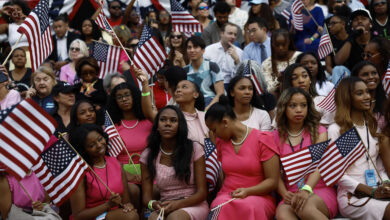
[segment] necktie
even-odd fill
[[[261,62],[265,62],[263,61],[267,59],[267,55],[266,50],[264,44],[260,44],[261,54],[260,53],[261,57]]]

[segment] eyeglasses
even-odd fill
[[[122,101],[129,98],[130,96],[131,98],[131,93],[127,93],[123,95],[119,95],[115,97],[117,101]]]
[[[371,58],[376,56],[380,54],[380,53],[373,54],[369,53],[362,53],[361,56],[363,59],[367,57],[367,58]]]
[[[113,6],[109,8],[116,10],[121,9],[121,6]]]
[[[198,10],[207,10],[210,8],[207,6],[202,6],[198,7]]]
[[[181,39],[182,37],[182,35],[170,35],[170,38],[175,39]]]
[[[329,22],[328,26],[333,26],[339,23],[342,23],[339,21],[337,22]]]
[[[251,29],[247,31],[249,34],[254,33],[258,30],[254,28],[252,29]]]
[[[345,3],[345,0],[336,0],[335,3]]]
[[[80,48],[74,47],[70,47],[70,51],[74,51],[79,52],[80,50]]]
[[[373,3],[373,7],[374,5],[375,7],[381,5],[385,5],[388,3],[385,1],[381,1],[379,2]]]

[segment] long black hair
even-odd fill
[[[380,80],[378,85],[376,88],[375,97],[372,97],[372,99],[376,99],[375,104],[373,111],[374,113],[378,113],[382,114],[384,105],[387,99],[386,96],[386,94],[382,85],[380,78],[380,74],[375,64],[369,61],[361,61],[354,66],[351,72],[351,76],[355,76],[358,77],[358,75],[362,68],[369,65],[373,66],[377,70],[379,78],[379,80]]]
[[[229,100],[230,105],[234,107],[234,97],[231,96],[231,94],[234,90],[235,85],[241,80],[243,79],[247,79],[251,82],[253,90],[253,95],[250,102],[251,105],[259,109],[266,110],[264,101],[263,100],[258,94],[255,89],[255,86],[253,82],[249,77],[241,75],[238,75],[231,79],[231,80],[228,85],[227,94],[227,96]]]
[[[133,105],[132,110],[138,120],[142,120],[146,119],[142,111],[141,98],[141,93],[139,89],[136,86],[129,83],[122,83],[116,86],[115,86],[111,93],[108,101],[107,110],[110,115],[112,120],[115,124],[120,122],[123,117],[123,113],[121,109],[119,107],[117,103],[116,96],[117,91],[120,90],[125,89],[129,89],[132,97],[133,103]]]
[[[229,100],[225,95],[221,95],[218,102],[213,104],[206,113],[205,115],[205,119],[206,121],[209,120],[212,122],[221,122],[224,117],[226,116],[232,119],[236,119],[236,116],[231,105],[230,106]]]
[[[86,20],[87,20],[91,22],[92,26],[92,39],[97,40],[99,40],[102,36],[101,30],[100,30],[98,26],[93,19],[89,18],[87,18],[83,20],[83,22],[82,21],[80,28],[81,38],[84,42],[86,39],[86,37],[82,31],[82,22],[83,24]]]
[[[197,98],[195,100],[194,106],[197,110],[204,111],[205,107],[205,102],[203,93],[200,91],[200,87],[195,83],[191,81],[187,81],[190,82],[194,87],[195,91],[199,94]],[[177,88],[177,86],[176,85],[175,92]]]
[[[292,82],[292,77],[293,73],[296,68],[300,67],[304,68],[307,72],[311,81],[309,89],[309,93],[312,97],[313,98],[317,96],[318,96],[315,86],[315,84],[313,81],[311,72],[303,65],[298,63],[296,63],[288,66],[285,70],[283,74],[282,92],[292,87],[293,87]]]
[[[84,124],[78,127],[77,127],[70,132],[69,137],[69,141],[76,150],[87,163],[91,166],[93,166],[93,158],[91,158],[88,154],[86,150],[86,139],[89,133],[94,131],[98,133],[104,137],[106,141],[106,142],[108,146],[108,141],[109,137],[108,136],[99,125],[93,124]],[[105,155],[109,156],[107,145],[106,148]]]
[[[314,57],[317,63],[317,74],[316,79],[319,84],[319,85],[321,89],[323,85],[326,81],[326,76],[324,67],[323,67],[319,58],[317,54],[313,52],[309,51],[309,52],[302,53],[297,57],[296,62],[297,63],[301,63],[302,58],[307,55],[310,55]]]
[[[183,114],[178,107],[170,105],[160,109],[153,124],[152,130],[148,138],[148,142],[147,147],[150,151],[147,158],[147,167],[150,174],[150,179],[153,180],[156,175],[155,161],[160,151],[161,136],[158,130],[158,126],[161,113],[168,109],[175,111],[178,117],[178,128],[176,136],[176,147],[173,153],[172,163],[175,171],[175,176],[181,180],[189,183],[191,174],[190,166],[193,153],[193,143],[188,137],[188,131],[187,124],[185,118]]]
[[[102,125],[103,123],[103,118],[102,114],[98,111],[96,110],[95,106],[90,100],[86,99],[84,99],[77,101],[72,107],[70,112],[70,116],[69,131],[71,131],[75,129],[76,127],[80,126],[77,116],[77,111],[79,107],[82,103],[87,103],[91,105],[94,109],[96,116],[96,120],[95,124]]]

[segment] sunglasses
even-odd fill
[[[198,10],[207,10],[210,8],[207,6],[202,6],[198,7]]]
[[[75,51],[79,52],[80,50],[80,48],[74,47],[70,47],[70,51]]]
[[[109,8],[116,10],[121,9],[121,6],[113,6]]]
[[[374,57],[380,54],[380,53],[373,54],[369,53],[362,53],[361,56],[364,60],[365,57],[370,58]]]
[[[339,3],[345,3],[345,0],[337,0],[334,2]]]
[[[373,3],[373,6],[385,5],[388,3],[385,1],[381,1],[379,2]]]
[[[175,39],[181,39],[182,37],[182,35],[171,35],[170,38]]]

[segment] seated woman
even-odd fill
[[[186,39],[184,33],[178,32],[171,32],[169,38],[169,49],[168,60],[172,62],[174,66],[178,66],[182,67],[186,66],[189,62],[186,52],[185,47],[185,43]]]
[[[63,81],[67,82],[72,85],[78,82],[79,79],[75,76],[77,76],[75,66],[77,62],[77,60],[83,57],[87,57],[89,56],[89,52],[87,46],[84,41],[80,40],[81,39],[77,39],[73,41],[72,41],[70,45],[68,55],[71,62],[61,67],[60,78],[61,81]]]
[[[10,107],[16,104],[21,101],[21,98],[19,92],[15,90],[9,90],[7,87],[10,82],[7,74],[1,71],[0,72],[0,109],[5,109]]]
[[[384,161],[388,161],[389,155],[383,153],[389,146],[378,145],[377,122],[370,110],[372,97],[371,97],[367,86],[362,79],[355,77],[350,77],[342,80],[337,87],[335,94],[335,100],[336,108],[335,123],[329,126],[328,133],[329,138],[334,141],[341,135],[353,127],[355,127],[368,151],[353,163],[349,167],[338,182],[337,199],[340,212],[344,217],[355,219],[390,219],[390,191],[387,186],[381,185],[368,185],[366,172],[371,172],[375,182],[380,181],[379,174],[383,180],[389,179],[385,172],[378,173],[374,171],[373,164],[379,167],[383,165],[380,158]],[[356,197],[357,193],[360,196]]]
[[[104,116],[100,115],[99,113],[92,102],[86,99],[78,101],[72,106],[70,113],[70,118],[69,131],[71,131],[77,127],[78,127],[84,124],[96,124],[101,125],[103,124]]]
[[[56,109],[55,113],[53,114],[53,118],[57,121],[57,125],[58,125],[56,129],[55,134],[67,132],[69,131],[70,117],[71,109],[72,107],[75,103],[75,91],[74,87],[65,82],[61,81],[59,81],[53,89],[52,92],[53,97],[57,108]]]
[[[327,140],[327,129],[319,124],[320,115],[315,109],[314,103],[311,97],[307,92],[300,88],[290,88],[282,92],[277,107],[277,114],[276,118],[277,128],[274,132],[274,137],[279,146],[280,154],[282,156],[304,149],[313,144],[319,143]],[[325,182],[321,178],[319,171],[316,171],[300,180],[297,184],[290,185],[288,179],[284,175],[284,183],[281,177],[278,186],[278,193],[282,196],[283,200],[279,205],[276,212],[276,216],[278,220],[285,219],[326,219],[333,218],[337,213],[337,209],[336,192],[334,188],[326,186]]]
[[[218,159],[222,164],[222,168],[224,179],[222,189],[218,192],[217,196],[210,206],[214,208],[234,198],[237,198],[221,207],[218,220],[231,219],[244,219],[248,220],[265,219],[273,219],[275,214],[275,201],[270,194],[277,186],[279,176],[279,172],[275,172],[279,167],[279,163],[278,150],[270,132],[262,132],[256,129],[249,128],[238,120],[228,100],[225,96],[221,96],[218,103],[212,105],[206,113],[206,124],[211,131],[216,135],[217,139],[216,144]]]
[[[207,192],[205,175],[205,161],[204,152],[201,146],[187,138],[188,131],[184,116],[178,108],[174,106],[167,106],[159,111],[154,122],[151,134],[148,139],[148,145],[141,157],[141,166],[143,197],[143,204],[154,211],[148,219],[156,219],[161,209],[164,209],[166,219],[179,220],[203,220],[207,217],[209,210],[206,200]],[[155,180],[160,192],[160,201],[152,200],[153,186]]]
[[[0,174],[0,193],[2,196],[0,202],[0,207],[1,219],[36,219],[32,216],[38,216],[43,217],[40,219],[61,219],[55,211],[49,205],[50,201],[49,197],[45,191],[39,180],[36,176],[34,172],[30,171],[23,179],[19,181],[11,175],[5,174],[7,175]],[[24,188],[29,194],[29,196],[25,193]]]
[[[74,146],[83,159],[92,167],[95,172],[105,184],[101,183],[95,175],[89,170],[80,182],[75,192],[71,195],[70,200],[74,219],[93,219],[104,216],[106,220],[113,219],[118,219],[135,220],[139,218],[137,213],[130,201],[127,190],[127,183],[124,171],[121,167],[119,161],[115,158],[108,156],[107,144],[108,142],[108,135],[104,132],[100,126],[92,124],[84,124],[70,132],[69,139],[70,143]],[[105,186],[105,185],[113,192],[111,194]]]

